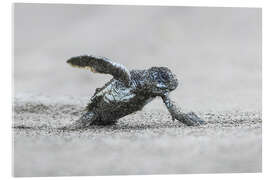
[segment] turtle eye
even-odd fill
[[[164,81],[168,81],[169,78],[167,73],[163,73],[163,71],[160,75],[160,78]]]

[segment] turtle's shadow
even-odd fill
[[[153,125],[149,124],[131,124],[133,125],[127,124],[123,124],[107,125],[103,126],[99,125],[93,125],[86,128],[73,130],[67,130],[69,129],[63,130],[59,130],[55,129],[58,131],[68,132],[72,132],[81,131],[79,132],[86,131],[84,132],[91,131],[108,131],[106,132],[115,131],[134,131],[147,130],[171,128],[182,128],[187,125],[185,125],[180,123],[178,124],[157,124]]]
[[[188,126],[180,122],[173,122],[155,123],[151,123],[147,124],[143,123],[137,124],[131,123],[133,124],[125,123],[119,123],[112,125],[93,125],[85,128],[72,130],[68,129],[63,130],[56,127],[46,126],[48,125],[36,126],[31,126],[21,125],[13,126],[13,129],[22,130],[36,130],[40,131],[45,130],[51,132],[77,132],[98,131],[105,131],[109,132],[116,131],[124,131],[126,132],[133,131],[148,130],[178,128],[180,129],[185,128],[203,128],[224,127],[234,127],[247,124],[246,120],[239,120],[221,121],[209,120],[211,121],[206,121],[205,124],[197,126]],[[258,120],[257,120],[247,123],[250,124],[256,124]]]
[[[93,125],[85,128],[79,129],[73,129],[75,130],[68,129],[62,130],[64,129],[59,129],[56,127],[52,127],[44,125],[42,126],[35,126],[17,125],[12,127],[13,129],[24,130],[41,130],[60,131],[68,132],[77,131],[87,131],[96,130],[116,131],[123,130],[121,131],[142,130],[152,129],[171,128],[181,128],[187,126],[181,123],[167,123],[157,124],[159,123],[151,124],[135,124],[129,125],[131,124],[126,124],[120,123],[122,124],[106,125]]]
[[[187,126],[181,123],[174,123],[176,124],[168,123],[164,123],[160,124],[154,123],[156,124],[131,124],[133,125],[127,124],[117,124],[110,126],[94,126],[87,128],[90,129],[98,129],[115,130],[142,130],[153,129],[170,128],[178,128]]]

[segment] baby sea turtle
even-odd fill
[[[205,122],[192,112],[188,113],[183,113],[169,97],[169,93],[177,88],[178,84],[178,81],[175,75],[166,67],[152,67],[146,70],[133,70],[129,71],[125,66],[116,63],[104,57],[98,57],[90,55],[84,55],[70,58],[67,63],[75,67],[90,69],[92,72],[108,74],[112,75],[114,77],[101,88],[97,88],[89,103],[86,108],[86,113],[81,118],[70,125],[59,129],[67,129],[72,130],[86,128],[92,125],[111,125],[116,123],[118,119],[132,113],[140,110],[148,103],[156,97],[161,97],[172,117],[172,121],[176,119],[185,124],[191,126],[203,124],[201,123]]]

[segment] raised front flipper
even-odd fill
[[[174,120],[176,119],[185,124],[189,126],[194,126],[204,124],[205,122],[194,113],[193,112],[187,113],[185,113],[181,112],[181,109],[177,107],[176,103],[169,98],[168,94],[166,94],[162,96],[163,101],[165,104],[172,117],[172,120]]]
[[[67,63],[75,67],[90,69],[93,72],[95,72],[107,74],[111,74],[114,78],[123,82],[128,86],[131,84],[130,73],[128,69],[124,66],[120,64],[115,63],[104,57],[100,57],[89,55],[85,55],[81,56],[73,57],[68,60],[67,59]]]

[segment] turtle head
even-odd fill
[[[178,85],[178,81],[175,74],[173,74],[169,68],[165,67],[153,67],[148,70],[150,78],[149,76],[149,78],[150,80],[148,84],[148,87],[153,94],[157,95],[161,95],[167,93],[176,89]]]

